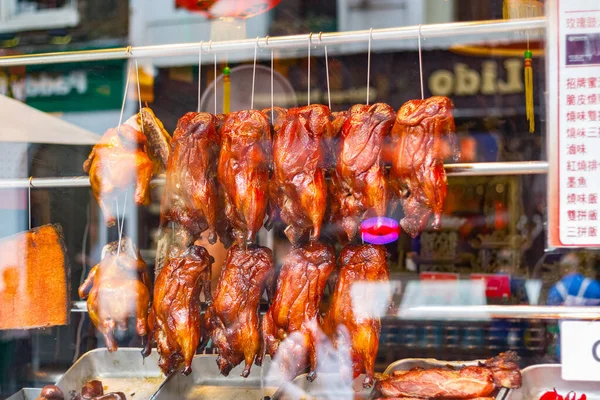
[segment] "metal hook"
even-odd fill
[[[372,34],[373,28],[370,28],[369,32],[368,47],[368,56],[367,77],[367,93],[366,104],[369,105],[370,101],[370,77],[371,57],[371,52]]]
[[[254,102],[255,86],[256,66],[257,56],[258,42],[260,37],[257,37],[256,40],[254,51],[253,67],[252,84],[252,90],[251,105],[250,109],[254,109]]]
[[[127,45],[125,52],[127,57],[131,57],[132,55],[132,47],[130,44],[128,47]]]
[[[331,105],[330,84],[329,72],[328,61],[328,56],[327,45],[325,45],[324,48],[325,55],[326,73],[326,81],[327,85],[328,101],[329,108],[331,111]],[[319,35],[319,44],[322,44],[322,32],[320,32]]]
[[[423,101],[424,97],[424,87],[423,76],[422,55],[422,50],[421,45],[422,33],[421,29],[423,25],[419,24],[418,29],[418,44],[419,66],[420,78],[421,94],[421,98]]]
[[[259,46],[259,41],[260,37],[258,36],[257,35],[255,46],[255,48],[258,48]]]
[[[31,215],[32,217],[31,208],[32,208],[31,201],[31,189],[33,186],[32,181],[33,177],[31,175],[29,178],[28,197],[28,225],[30,230],[32,228],[32,224]]]
[[[313,34],[312,31],[309,35],[309,45],[312,45],[312,38]]]
[[[318,39],[319,37],[319,43],[322,44],[322,32],[320,32],[319,35]]]
[[[200,43],[199,54],[198,65],[199,69],[198,74],[198,101],[197,110],[198,114],[200,112],[201,96],[201,76],[202,60],[202,56],[203,48],[202,50],[203,42],[202,40]]]
[[[308,58],[307,62],[308,66],[307,71],[308,71],[307,88],[307,104],[310,105],[311,103],[311,65],[310,67],[311,61],[310,62],[311,54],[311,47],[312,37],[313,33],[312,32],[309,34],[308,41]]]
[[[265,39],[265,46],[268,47],[269,47],[269,36],[267,35]]]

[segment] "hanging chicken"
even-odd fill
[[[182,374],[188,375],[191,371],[191,364],[203,334],[202,330],[201,315],[200,293],[203,288],[206,302],[210,304],[212,300],[211,291],[211,269],[214,259],[204,247],[192,245],[179,256],[170,259],[156,279],[154,290],[153,303],[148,318],[149,336],[144,353],[145,358],[150,354],[152,344],[156,343],[158,352],[160,356],[159,365],[164,374],[168,376],[183,364]]]
[[[234,245],[229,250],[214,295],[213,302],[207,310],[205,318],[208,331],[212,333],[212,342],[219,352],[217,364],[221,373],[227,376],[234,367],[245,361],[245,367],[241,375],[246,378],[250,373],[252,365],[255,360],[259,366],[262,361],[262,341],[259,323],[259,305],[262,294],[266,287],[271,293],[274,279],[274,267],[272,250],[260,246],[244,248]]]
[[[287,226],[284,232],[292,244],[297,244],[304,235],[310,232],[311,241],[317,240],[320,235],[321,227],[326,209],[327,189],[323,164],[327,156],[326,152],[325,141],[333,136],[334,130],[330,118],[330,111],[328,107],[321,105],[311,105],[303,107],[290,109],[284,117],[278,117],[275,121],[275,136],[273,140],[273,157],[274,173],[270,188],[271,198],[279,210],[281,218]]]
[[[120,241],[115,241],[105,246],[100,263],[93,267],[84,282],[79,288],[78,293],[81,299],[87,299],[87,306],[90,318],[98,330],[104,335],[109,352],[116,351],[118,346],[114,334],[115,329],[126,330],[128,318],[136,318],[136,331],[141,336],[147,336],[147,317],[150,304],[150,291],[151,285],[146,264],[130,239],[125,237]]]
[[[302,372],[306,367],[311,367],[308,377],[311,381],[316,377],[317,359],[317,348],[318,337],[321,333],[321,317],[319,311],[319,307],[329,275],[335,268],[335,252],[333,247],[317,242],[312,242],[293,249],[287,256],[279,274],[277,285],[273,301],[263,320],[262,330],[267,352],[279,366],[286,378],[292,380],[297,374]]]
[[[268,202],[269,169],[272,162],[271,151],[271,137],[268,117],[263,112],[256,110],[229,113],[226,117],[221,130],[222,145],[218,165],[218,178],[221,193],[224,203],[224,211],[229,230],[238,244],[250,244],[254,242],[257,232],[262,227]]]
[[[348,364],[341,373],[347,379],[353,379],[362,373],[367,374],[362,385],[369,388],[374,382],[374,369],[375,361],[378,350],[381,327],[380,314],[387,307],[389,290],[388,284],[389,276],[386,251],[382,245],[348,245],[343,248],[339,258],[340,268],[331,305],[324,317],[324,329],[326,334],[333,338],[334,343],[340,355],[349,353],[349,357],[345,360]]]
[[[330,188],[332,217],[334,222],[340,223],[348,240],[352,240],[356,234],[360,224],[365,216],[385,216],[387,204],[387,187],[381,153],[385,136],[389,133],[394,121],[395,114],[391,106],[381,103],[371,105],[355,105],[348,112],[344,123],[341,129],[341,142],[336,153],[336,167]]]
[[[392,165],[390,175],[390,185],[394,194],[399,198],[404,210],[404,217],[401,221],[402,228],[412,237],[416,237],[426,226],[432,213],[434,216],[433,227],[439,229],[441,222],[441,217],[447,192],[447,180],[443,161],[442,146],[444,138],[455,134],[455,123],[452,115],[453,105],[450,99],[440,96],[435,96],[422,100],[411,100],[404,104],[398,112],[391,135],[392,141]]]

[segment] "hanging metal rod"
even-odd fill
[[[533,161],[531,162],[502,162],[480,163],[469,163],[449,164],[445,166],[448,176],[454,176],[519,175],[544,174],[548,172],[548,162],[544,161]],[[89,176],[76,176],[74,177],[33,178],[17,179],[0,179],[0,189],[15,188],[55,188],[78,187],[90,187]],[[160,175],[152,180],[152,185],[161,185],[165,183],[164,175]]]
[[[445,36],[460,35],[475,35],[493,33],[515,32],[525,30],[543,30],[546,26],[546,19],[543,17],[523,19],[449,23],[441,24],[429,24],[413,26],[382,29],[351,31],[336,33],[316,33],[290,36],[268,37],[233,41],[203,42],[131,47],[124,47],[109,49],[63,52],[0,57],[0,67],[26,65],[49,64],[134,58],[167,57],[197,54],[200,48],[206,53],[217,53],[253,50],[256,44],[262,48],[276,49],[281,48],[295,48],[306,46],[309,39],[314,46],[335,45],[358,42],[367,42],[370,36],[372,41],[383,40],[416,39],[420,33],[423,39]]]

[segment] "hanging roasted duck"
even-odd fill
[[[155,343],[160,356],[159,365],[164,374],[168,376],[183,365],[182,373],[188,376],[191,372],[191,363],[203,335],[202,329],[200,295],[203,288],[206,302],[210,304],[212,300],[211,289],[211,269],[214,259],[204,247],[192,245],[179,256],[171,258],[155,280],[153,303],[148,318],[149,337],[143,354],[146,358],[150,354],[152,345]]]
[[[354,379],[362,373],[367,374],[363,382],[364,387],[370,387],[374,381],[374,366],[378,350],[381,327],[380,316],[389,304],[389,274],[387,266],[387,257],[385,247],[377,245],[345,245],[339,257],[340,268],[330,307],[324,316],[324,329],[326,334],[332,338],[335,346],[341,355],[349,353],[349,357],[341,361],[346,364],[341,374],[347,379]]]
[[[290,109],[281,123],[276,122],[273,143],[273,166],[274,172],[270,187],[271,199],[277,207],[281,218],[287,226],[284,232],[292,244],[297,244],[303,236],[310,232],[310,240],[314,241],[319,238],[322,224],[326,209],[327,189],[325,178],[324,163],[326,155],[325,140],[331,138],[334,132],[333,126],[330,119],[330,111],[328,107],[321,105],[312,105],[303,107]]]
[[[164,227],[170,222],[175,222],[190,235],[186,243],[181,243],[185,248],[199,237],[201,233],[208,229],[208,242],[214,244],[217,239],[216,229],[219,206],[217,176],[217,169],[220,147],[220,139],[217,129],[217,121],[213,114],[188,112],[179,120],[172,139],[172,152],[169,161],[166,174],[166,183],[161,204],[160,228]]]
[[[391,135],[392,141],[392,163],[390,175],[390,186],[396,197],[400,199],[404,212],[404,217],[401,221],[402,228],[414,238],[426,227],[431,215],[434,214],[433,227],[439,229],[441,222],[441,217],[447,192],[447,180],[443,161],[442,146],[444,138],[450,138],[452,143],[455,130],[455,123],[452,115],[453,105],[450,99],[440,96],[436,96],[421,100],[411,100],[404,104],[398,112]]]
[[[269,119],[263,112],[256,110],[229,113],[225,118],[221,131],[222,144],[218,167],[218,179],[224,204],[224,211],[229,230],[238,244],[250,244],[254,242],[257,232],[262,227],[268,202],[269,169],[272,162],[271,151],[271,139]]]
[[[212,303],[208,309],[205,317],[207,329],[211,334],[213,343],[219,352],[217,364],[221,373],[227,376],[234,367],[245,361],[245,367],[241,375],[247,377],[255,360],[259,366],[262,361],[262,342],[259,317],[259,305],[262,294],[266,287],[270,293],[274,282],[274,268],[272,251],[265,247],[256,246],[245,248],[235,245],[229,249],[217,286]]]
[[[341,129],[341,142],[337,148],[336,166],[330,187],[331,203],[331,210],[333,222],[340,223],[348,241],[354,238],[364,217],[385,216],[387,203],[387,186],[385,176],[385,170],[381,155],[384,138],[388,135],[394,121],[395,115],[394,110],[388,105],[381,103],[371,105],[355,105],[348,112],[344,123]]]
[[[78,293],[81,299],[87,299],[87,306],[90,319],[105,338],[108,350],[114,352],[118,347],[114,334],[115,329],[126,330],[128,318],[136,318],[136,331],[141,336],[147,336],[147,317],[150,304],[150,291],[151,285],[146,264],[130,239],[123,237],[120,242],[116,241],[105,246],[100,263],[93,267],[84,282],[79,288]]]
[[[303,371],[306,367],[310,367],[308,379],[312,381],[316,377],[317,357],[317,346],[318,338],[322,333],[321,329],[322,321],[319,311],[319,307],[329,275],[335,268],[335,252],[332,246],[327,245],[317,242],[311,242],[302,246],[293,248],[287,256],[277,278],[277,285],[273,301],[263,320],[262,328],[267,352],[279,366],[285,377],[290,380]]]
[[[133,116],[118,127],[107,130],[101,139],[93,148],[83,166],[84,171],[90,175],[90,182],[93,193],[103,212],[107,227],[113,226],[116,222],[115,212],[118,207],[119,198],[130,190],[136,205],[147,205],[150,201],[149,185],[153,173],[163,172],[169,150],[168,146],[170,139],[163,126],[150,109],[144,108],[140,113]]]

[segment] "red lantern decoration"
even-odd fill
[[[263,13],[273,8],[279,4],[282,0],[176,0],[177,7],[181,7],[193,12],[198,12],[203,14],[210,18],[240,18],[244,19],[250,17]]]

